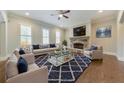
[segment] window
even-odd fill
[[[21,47],[26,47],[30,45],[31,45],[31,38],[32,40],[31,35],[31,28],[32,27],[28,26],[21,25],[21,32],[20,36],[21,42]]]
[[[60,43],[60,32],[56,32],[56,43]]]
[[[43,29],[43,44],[49,44],[49,30],[47,29]]]

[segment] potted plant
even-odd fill
[[[65,39],[62,43],[62,45],[67,46],[67,41]]]
[[[67,45],[67,41],[65,39],[62,43],[64,51],[65,49],[66,51]]]

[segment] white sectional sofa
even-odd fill
[[[12,59],[14,58],[9,58],[6,62],[6,70],[5,68],[6,72],[6,82],[9,83],[47,83],[48,81],[48,70],[46,66],[39,68],[35,63],[35,61],[34,54],[30,53],[31,54],[25,54],[21,56],[27,61],[28,65],[28,71],[20,74],[18,74],[17,64],[17,60],[16,58]]]
[[[93,59],[91,60],[102,60],[103,58],[103,47],[102,46],[98,46],[97,44],[97,49],[95,50],[90,50],[86,49],[84,50],[84,54],[89,56]]]
[[[50,47],[48,43],[47,47],[42,47],[40,44],[39,47],[40,48],[36,49],[32,48],[32,52],[34,55],[38,55],[45,54],[51,52],[52,52],[59,49],[59,47],[54,46],[56,47]]]
[[[34,55],[46,54],[47,53],[52,52],[59,49],[60,48],[55,47],[57,48],[48,48],[40,49],[36,49],[32,51]]]

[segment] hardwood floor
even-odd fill
[[[76,82],[77,83],[122,83],[120,82],[124,83],[124,62],[118,61],[116,57],[114,56],[108,55],[104,55],[103,60],[103,62],[99,61],[93,61],[90,65],[79,78]],[[3,82],[3,78],[1,78],[0,77],[0,82]],[[0,72],[2,75],[1,71],[4,72],[1,70]],[[1,77],[1,74],[0,76]]]
[[[77,81],[77,83],[84,83],[82,82],[87,83],[117,83],[117,82],[119,83],[124,82],[124,62],[118,61],[116,57],[114,56],[108,55],[104,55],[103,60],[103,62],[99,61],[93,61],[87,69],[82,74]]]
[[[4,61],[0,61],[0,83],[4,83],[5,81],[5,66],[6,62]]]

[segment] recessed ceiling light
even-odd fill
[[[60,13],[59,17],[63,17],[62,13],[61,15]]]
[[[30,15],[29,12],[26,12],[25,15],[28,16]]]
[[[102,10],[97,11],[100,13],[101,13],[104,11]]]

